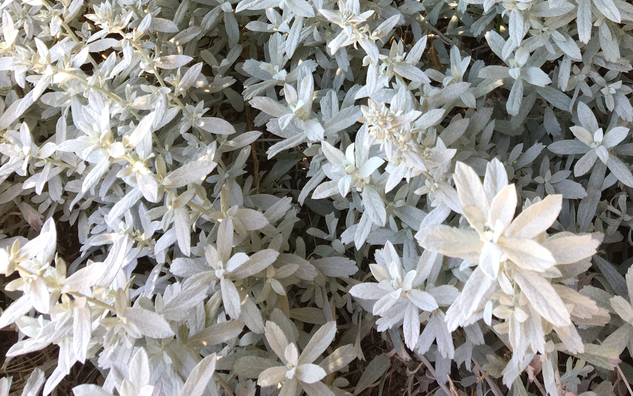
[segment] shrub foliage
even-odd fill
[[[362,341],[375,328],[402,359],[424,363],[444,394],[455,394],[455,382],[478,393],[610,395],[617,381],[633,381],[633,368],[625,361],[633,353],[632,174],[630,170],[632,107],[633,5],[623,0],[160,0],[5,0],[0,6],[3,39],[0,43],[0,267],[4,292],[14,301],[0,315],[0,328],[12,326],[20,335],[6,356],[19,356],[56,344],[60,353],[53,372],[34,371],[23,394],[52,393],[76,362],[91,361],[106,378],[101,386],[86,384],[73,389],[75,396],[134,395],[358,395],[381,377],[390,364],[386,356],[366,357]],[[365,358],[370,361],[360,379],[349,371]],[[0,379],[0,395],[8,395],[12,380]]]

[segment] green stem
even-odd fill
[[[144,49],[136,42],[130,39],[129,42],[136,50],[140,52],[141,55],[145,61],[148,65],[152,62],[151,58],[146,54]],[[160,75],[156,66],[152,67],[152,72],[161,86],[167,88],[167,86],[163,79]],[[167,96],[176,103],[178,107],[185,111],[185,105],[175,96],[171,94]],[[125,37],[126,35],[121,29],[117,29],[117,31],[121,36]]]
[[[191,206],[194,209],[198,210],[198,211],[207,215],[211,217],[212,216],[212,212],[209,210],[199,205],[192,202],[188,202],[187,205]]]
[[[58,73],[63,73],[68,75],[73,78],[77,79],[83,83],[89,88],[94,89],[103,94],[114,101],[120,104],[125,101],[117,95],[99,86],[95,85],[91,85],[85,77],[63,69],[55,66],[51,66],[53,70]],[[142,117],[138,113],[131,109],[131,112],[139,121]]]
[[[62,21],[61,25],[64,29],[69,37],[75,42],[84,45],[86,44],[78,38],[70,27],[65,20],[60,17]],[[49,4],[47,0],[41,0],[42,3],[47,9],[50,13],[53,13],[53,7]],[[91,55],[88,55],[88,58],[92,65],[97,69],[98,65]]]
[[[81,293],[75,292],[70,292],[66,294],[68,294],[72,296],[76,299],[81,298],[85,298],[87,301],[96,305],[111,312],[116,313],[116,308],[95,298],[83,295]]]

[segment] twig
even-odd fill
[[[430,30],[435,34],[444,42],[448,45],[451,46],[455,46],[455,43],[454,43],[438,29],[428,22],[423,20],[422,24],[422,28],[425,28]]]
[[[483,369],[480,364],[473,359],[472,360],[473,364],[474,362],[474,367],[472,367],[476,370],[476,374],[480,376],[486,380],[489,386],[495,395],[496,396],[503,396],[503,394],[500,390],[496,383],[487,375],[482,375],[483,371]]]
[[[425,365],[427,369],[436,380],[441,389],[443,390],[446,395],[450,395],[452,394],[448,387],[443,383],[440,383],[440,381],[436,376],[436,374],[434,368],[428,360],[423,356],[425,355],[417,354],[416,352],[415,356]]]
[[[633,391],[624,374],[619,365],[620,364],[616,365],[616,368],[618,372],[619,376],[621,376],[626,387],[628,391],[630,396],[633,396]]]
[[[414,369],[416,370],[410,370],[407,366],[406,373],[408,376],[412,376],[417,373],[423,364],[423,362],[422,362]],[[394,350],[395,352],[395,347]]]
[[[459,394],[449,374],[447,374],[447,378],[449,383],[449,388],[453,396],[459,396]]]
[[[478,384],[484,380],[490,373],[491,372],[487,371],[484,374],[484,375],[477,379],[478,380],[474,383]]]
[[[542,394],[543,396],[547,395],[547,392],[540,383],[537,378],[536,379],[535,377],[533,382],[537,387]]]
[[[214,373],[213,376],[214,379],[223,387],[225,391],[229,396],[233,396],[234,395],[231,388],[218,373]]]

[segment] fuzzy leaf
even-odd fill
[[[521,213],[512,223],[506,231],[506,235],[519,239],[531,239],[546,231],[556,220],[562,208],[562,195],[547,196],[543,201],[533,204]]]
[[[154,312],[138,307],[133,307],[125,309],[125,317],[138,328],[141,333],[142,334],[148,337],[159,339],[170,337],[172,337],[174,334],[169,325],[162,316]]]
[[[192,396],[202,396],[206,392],[207,384],[211,381],[215,368],[216,360],[216,354],[211,354],[198,363],[191,372],[181,390],[181,395]]]
[[[550,283],[537,272],[522,269],[516,272],[515,280],[520,288],[536,311],[546,320],[558,327],[563,327],[571,324],[570,315],[562,301]]]
[[[359,395],[362,391],[366,389],[383,375],[391,365],[391,361],[385,354],[381,354],[377,356],[367,365],[354,389],[354,395]]]

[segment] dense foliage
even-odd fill
[[[432,374],[441,394],[456,394],[455,386],[472,388],[479,394],[527,393],[609,395],[617,382],[633,381],[633,287],[632,138],[633,5],[621,0],[202,0],[5,0],[0,6],[3,39],[0,44],[0,272],[5,294],[14,300],[0,315],[0,329],[11,325],[20,335],[6,356],[19,356],[56,344],[60,353],[54,371],[34,370],[24,395],[51,394],[75,363],[92,362],[106,378],[102,386],[86,383],[73,389],[75,396],[131,395],[357,395],[380,379],[391,363],[384,355],[366,357],[362,340],[376,328],[403,361],[420,361]],[[409,388],[426,394],[429,386],[412,375]],[[348,374],[362,359],[369,361],[361,377]],[[0,378],[0,395],[8,395],[12,380]]]

